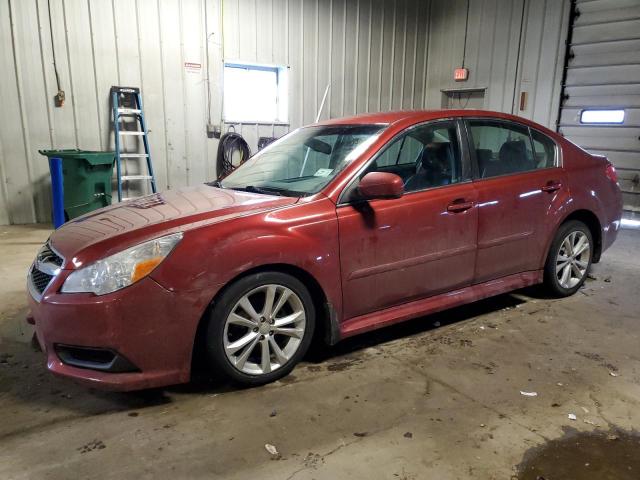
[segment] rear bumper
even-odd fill
[[[608,222],[602,225],[602,243],[601,254],[605,251],[613,244],[617,237],[618,233],[621,228],[621,224],[623,209],[622,195],[620,190],[616,184],[614,191],[613,200],[608,206],[607,213]]]
[[[605,252],[615,241],[617,237],[619,231],[621,227],[621,220],[619,219],[612,222],[606,227],[603,229],[602,236],[602,245],[601,254]]]
[[[189,381],[193,347],[197,326],[208,302],[198,293],[176,293],[167,290],[148,277],[133,285],[108,295],[45,293],[39,302],[29,294],[29,304],[37,338],[46,356],[47,368],[54,374],[71,378],[82,383],[102,389],[126,391],[157,387]],[[90,360],[98,363],[78,361],[68,354],[68,346],[90,349]],[[93,354],[94,350],[113,352],[115,363]],[[56,278],[48,290],[54,293],[65,278]]]

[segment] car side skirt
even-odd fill
[[[352,318],[342,323],[340,327],[340,335],[341,339],[425,315],[431,314],[451,308],[539,283],[543,282],[543,270],[536,270],[511,275],[467,287],[431,297],[414,301]]]

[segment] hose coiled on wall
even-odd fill
[[[217,166],[218,178],[220,179],[226,176],[250,157],[250,150],[248,144],[241,135],[235,132],[226,132],[220,139],[217,152]],[[233,164],[234,152],[239,152],[240,162],[236,165]]]

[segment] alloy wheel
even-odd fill
[[[556,259],[556,275],[561,288],[570,289],[576,286],[583,278],[586,274],[589,265],[591,253],[591,247],[589,239],[585,233],[578,230],[574,230],[565,237],[560,246]]]
[[[223,336],[223,344],[226,357],[234,367],[245,374],[256,375],[268,374],[286,364],[299,348],[305,333],[306,317],[304,306],[299,296],[290,288],[277,284],[268,284],[256,288],[243,295],[236,303],[225,321]]]

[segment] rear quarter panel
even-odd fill
[[[606,175],[606,157],[592,155],[564,139],[562,144],[565,170],[567,171],[568,183],[571,201],[563,218],[578,210],[589,210],[596,215],[600,223],[602,231],[602,251],[606,250],[615,240],[620,224],[622,212],[622,198],[620,189],[617,183],[612,182]]]

